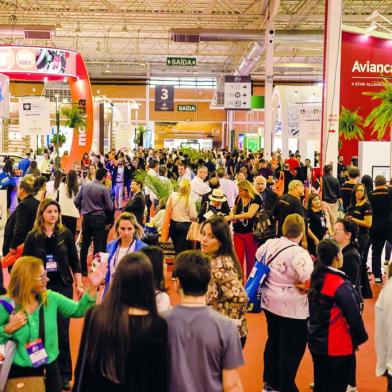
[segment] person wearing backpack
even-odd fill
[[[308,252],[299,245],[305,232],[305,223],[303,217],[298,214],[291,214],[286,217],[282,227],[283,237],[269,240],[256,251],[256,260],[266,260],[270,271],[265,280],[261,293],[261,306],[264,310],[266,316],[268,337],[264,352],[264,391],[294,392],[299,390],[295,383],[296,374],[305,351],[307,338],[306,331],[306,323],[309,316],[307,297],[304,288],[306,283],[310,278],[313,268],[313,262]],[[273,261],[268,264],[268,259]]]

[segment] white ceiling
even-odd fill
[[[171,41],[170,28],[188,28],[244,30],[265,28],[265,10],[270,0],[62,0],[0,0],[0,24],[10,24],[15,25],[26,24],[55,25],[55,36],[49,41],[28,40],[0,32],[0,40],[4,44],[14,43],[39,46],[49,46],[77,50],[84,56],[92,79],[120,77],[126,80],[135,77],[188,75],[215,76],[233,72],[253,43],[248,41],[222,42],[178,43]],[[321,76],[322,54],[322,32],[324,20],[324,0],[281,0],[275,22],[276,30],[312,30],[312,39],[304,36],[293,38],[277,39],[275,46],[275,74],[313,79]],[[392,0],[344,0],[343,23],[361,27],[370,26],[366,18],[375,10],[392,20]],[[168,56],[191,56],[197,58],[197,66],[185,69],[166,67],[166,58]],[[263,57],[254,70],[255,77],[263,77]]]

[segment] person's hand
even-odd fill
[[[80,297],[84,294],[85,290],[84,286],[82,286],[84,285],[80,283],[76,285],[76,289],[78,297]]]
[[[27,323],[27,316],[25,312],[23,311],[19,311],[19,312],[10,314],[10,318],[9,321],[4,328],[5,333],[12,333],[18,330],[22,327]]]
[[[307,282],[297,282],[294,285],[299,291],[301,294],[306,294],[309,288]]]
[[[107,265],[108,265],[107,261],[101,261],[97,266],[94,272],[93,272],[89,274],[89,278],[90,282],[93,287],[98,288],[101,283],[104,279],[107,272]]]

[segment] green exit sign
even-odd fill
[[[178,111],[181,112],[196,112],[196,105],[178,105],[177,108]]]
[[[167,57],[167,65],[170,66],[196,66],[196,58],[184,57]]]

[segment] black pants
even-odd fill
[[[73,236],[75,237],[77,224],[77,218],[69,216],[63,215],[62,216],[62,222],[66,228],[67,227],[70,230]]]
[[[171,220],[170,223],[169,235],[173,242],[174,247],[176,255],[185,250],[190,250],[193,246],[192,241],[186,240],[187,235],[191,222],[179,222]]]
[[[361,256],[360,277],[360,281],[362,296],[365,300],[373,297],[372,292],[367,272],[367,261],[370,242],[368,233],[360,233],[358,238],[359,242],[359,251]]]
[[[392,392],[392,375],[387,374],[387,381],[388,383],[387,392]]]
[[[81,262],[82,274],[87,275],[87,260],[88,250],[90,246],[92,239],[94,244],[94,254],[106,251],[106,238],[105,217],[100,215],[86,215],[83,217],[82,230],[82,239],[81,252],[80,256]]]
[[[387,240],[392,242],[392,233],[388,230],[377,229],[373,229],[371,232],[372,254],[372,272],[375,278],[382,278],[381,267],[381,256],[384,245]]]
[[[146,222],[149,222],[150,216],[150,210],[152,203],[151,198],[150,200],[150,195],[145,195],[145,200],[147,212],[146,218]]]
[[[326,355],[321,355],[312,353],[314,368],[314,392],[345,392],[350,381],[350,372],[347,370],[353,368],[354,355],[344,356],[339,356],[335,357]]]
[[[51,392],[61,392],[62,388],[61,379],[59,370],[57,360],[52,362],[52,363],[45,365],[46,372],[45,381],[45,385],[46,391]],[[42,376],[45,368],[42,366],[38,368],[28,367],[21,367],[16,365],[12,365],[9,374],[9,378],[27,377]]]
[[[70,318],[66,318],[62,316],[58,313],[57,319],[58,327],[58,338],[59,348],[58,365],[61,377],[62,385],[72,380],[72,362],[70,350],[69,327],[70,329]],[[73,298],[73,287],[66,288],[50,287],[51,290],[58,292],[63,295],[71,299]]]
[[[263,378],[266,383],[275,390],[282,392],[300,392],[295,383],[296,374],[305,351],[307,339],[306,319],[294,319],[282,317],[274,314],[266,310],[265,312],[267,323],[268,338],[265,346],[264,355],[264,371]]]

